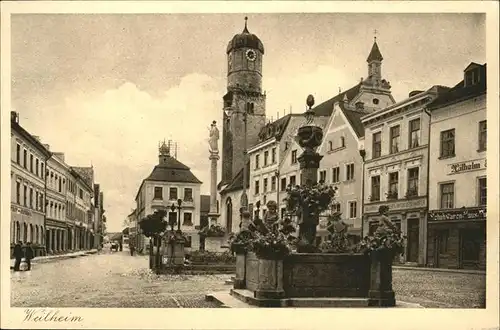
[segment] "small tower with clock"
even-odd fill
[[[238,112],[247,111],[247,139],[246,148],[258,142],[258,133],[265,124],[265,95],[262,91],[262,72],[264,49],[263,43],[257,36],[249,32],[247,24],[247,17],[245,17],[245,25],[243,31],[232,38],[226,49],[228,67],[227,84],[227,92],[223,98],[225,108],[229,107]],[[223,151],[222,158],[222,182],[229,183],[244,166],[243,152],[245,148],[244,141],[244,116],[235,112],[230,118],[224,113],[223,140],[222,147]]]

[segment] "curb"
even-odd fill
[[[97,254],[98,250],[91,250],[87,251],[82,251],[78,253],[70,254],[54,255],[37,258],[33,259],[32,264],[33,265],[51,262],[51,261],[62,260],[81,257],[90,255]],[[14,268],[11,264],[10,268],[11,270]],[[14,259],[11,259],[11,263],[12,261]]]
[[[485,275],[487,271],[479,270],[475,270],[453,269],[439,268],[421,267],[401,266],[397,266],[393,265],[393,269],[409,270],[418,271],[439,272],[455,273],[464,274],[468,274]]]

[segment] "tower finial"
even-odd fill
[[[245,26],[243,32],[249,33],[247,26],[248,17],[246,15],[244,19],[245,21]]]
[[[377,34],[378,32],[376,28],[374,31],[374,42],[376,42],[377,38]]]

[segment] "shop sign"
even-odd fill
[[[463,162],[458,163],[450,164],[450,170],[448,174],[449,175],[458,174],[460,173],[474,171],[486,169],[486,159],[484,158],[485,159],[480,159]]]
[[[469,220],[486,219],[486,207],[482,208],[466,208],[449,210],[429,211],[429,220],[434,221],[439,221],[462,220]]]
[[[385,205],[389,207],[389,211],[409,209],[422,208],[426,207],[427,203],[426,198],[418,198],[420,199],[402,200],[392,202],[367,204],[364,208],[364,213],[378,213],[380,206]]]
[[[24,215],[28,216],[32,216],[31,210],[30,212],[29,210],[13,205],[11,205],[11,212],[13,212]]]

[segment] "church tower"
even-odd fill
[[[224,113],[223,137],[222,146],[223,150],[222,161],[222,183],[230,183],[233,179],[244,166],[244,149],[257,143],[259,130],[265,125],[265,102],[266,96],[262,92],[262,72],[264,49],[263,42],[255,35],[250,33],[247,26],[247,19],[245,16],[245,25],[242,33],[235,35],[229,43],[226,50],[228,67],[227,84],[227,92],[223,98],[224,109],[230,109],[234,112],[228,116]],[[247,112],[247,128],[246,147],[244,143],[244,111]]]

